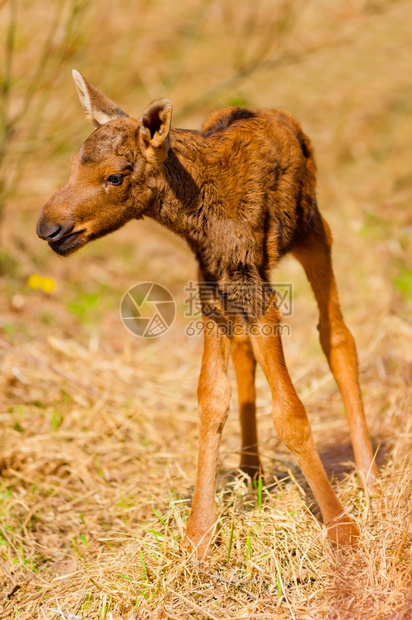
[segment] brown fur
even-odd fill
[[[295,119],[285,112],[270,110],[252,111],[239,108],[231,108],[213,113],[205,122],[200,132],[171,129],[171,103],[165,99],[154,102],[147,107],[140,120],[130,118],[75,71],[74,75],[83,109],[98,128],[84,143],[74,161],[68,183],[52,197],[44,207],[38,223],[38,232],[58,254],[69,254],[92,240],[118,229],[131,219],[152,218],[187,240],[199,263],[199,279],[209,284],[216,328],[214,333],[205,333],[205,344],[198,390],[199,404],[199,448],[198,471],[186,542],[197,546],[199,556],[207,553],[215,522],[214,494],[219,443],[229,406],[230,388],[227,376],[227,364],[231,349],[238,380],[242,434],[241,467],[250,474],[258,472],[260,465],[257,446],[254,376],[257,359],[267,376],[273,394],[273,420],[279,435],[295,455],[315,494],[331,537],[343,544],[352,543],[357,535],[356,525],[343,514],[343,509],[331,488],[315,448],[305,410],[295,391],[286,368],[278,333],[263,336],[260,329],[265,323],[276,327],[279,319],[272,295],[267,293],[272,269],[286,253],[292,252],[305,269],[319,305],[321,343],[343,396],[348,415],[357,465],[368,484],[374,486],[378,477],[360,396],[355,344],[341,316],[331,262],[331,239],[328,226],[319,213],[316,201],[316,169],[310,142]],[[219,332],[219,325],[231,321],[239,328],[236,336],[229,337]],[[236,309],[236,317],[227,316],[227,304]]]

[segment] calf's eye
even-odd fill
[[[110,175],[107,179],[107,184],[110,185],[118,186],[122,184],[124,177],[122,174],[112,174],[114,175]]]

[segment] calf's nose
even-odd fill
[[[62,235],[63,228],[58,224],[50,224],[43,222],[40,219],[37,224],[36,232],[38,236],[42,239],[49,241],[55,241],[59,239]]]

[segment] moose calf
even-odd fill
[[[345,513],[331,486],[316,449],[305,410],[295,390],[286,367],[278,329],[262,330],[263,326],[277,327],[280,315],[267,291],[273,266],[289,251],[302,264],[317,300],[320,316],[320,341],[343,398],[349,422],[356,463],[366,485],[375,490],[378,477],[359,388],[357,356],[353,338],[342,318],[331,260],[331,235],[327,224],[318,211],[316,199],[316,169],[311,144],[295,119],[283,111],[228,108],[211,114],[199,132],[171,128],[172,104],[167,98],[150,103],[139,120],[131,118],[76,71],[72,72],[84,114],[96,128],[74,158],[69,181],[43,207],[36,231],[58,255],[68,255],[93,240],[116,230],[130,220],[150,217],[186,239],[198,262],[200,287],[207,290],[208,319],[212,299],[214,330],[204,330],[204,349],[198,388],[199,412],[199,439],[197,477],[184,544],[196,548],[199,558],[208,553],[216,522],[215,491],[219,444],[229,408],[230,387],[227,375],[228,359],[232,355],[238,383],[242,444],[240,468],[252,476],[260,470],[256,427],[254,374],[257,361],[262,367],[270,386],[273,402],[272,416],[276,432],[295,456],[317,500],[330,537],[341,545],[356,544],[359,530]],[[230,321],[237,326],[230,337],[221,327]],[[237,310],[234,316],[226,313],[227,303]]]

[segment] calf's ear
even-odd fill
[[[80,72],[73,70],[72,73],[79,99],[87,119],[97,128],[111,120],[129,116],[123,111],[113,102],[96,88],[89,83]]]
[[[149,162],[155,165],[163,163],[167,156],[169,145],[169,137],[172,115],[172,104],[170,99],[158,99],[149,104],[144,111],[140,119],[139,137],[140,147],[144,155]]]

